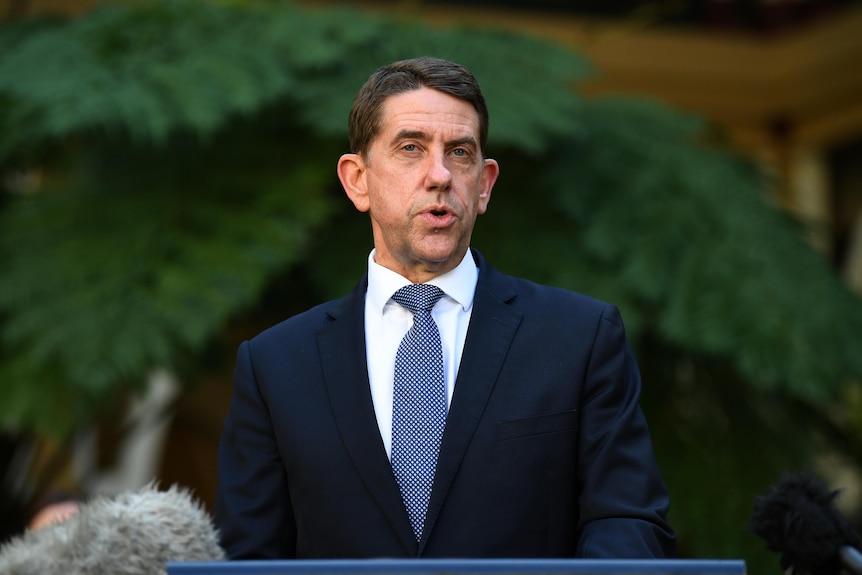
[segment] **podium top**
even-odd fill
[[[167,575],[746,575],[744,560],[728,559],[704,559],[694,560],[672,559],[630,560],[564,559],[365,559],[361,560],[291,560],[257,561],[189,562],[169,562],[166,567]]]

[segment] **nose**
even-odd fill
[[[430,164],[428,168],[427,179],[427,189],[431,191],[447,191],[451,188],[452,182],[452,173],[447,165],[445,154],[433,154],[429,156],[429,160]]]

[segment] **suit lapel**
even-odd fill
[[[365,346],[364,323],[364,301],[367,279],[358,284],[357,289],[330,312],[330,321],[318,331],[318,341],[325,382],[336,423],[349,456],[370,495],[380,508],[409,555],[416,555],[416,543],[402,499],[380,436],[370,391]]]
[[[470,322],[437,464],[435,481],[426,518],[426,524],[420,547],[420,554],[435,523],[449,490],[487,404],[521,319],[521,314],[513,310],[508,302],[515,296],[514,291],[507,278],[492,268],[478,253],[474,251],[480,271]]]

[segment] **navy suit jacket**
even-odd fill
[[[615,307],[566,290],[539,285],[496,272],[475,250],[479,273],[474,305],[442,442],[423,537],[416,541],[381,439],[370,394],[364,334],[365,279],[345,298],[320,305],[284,321],[239,346],[233,394],[220,445],[215,519],[225,551],[232,558],[499,557],[567,557],[634,558],[668,557],[674,554],[675,538],[665,519],[670,502],[655,462],[647,425],[638,404],[640,376]]]

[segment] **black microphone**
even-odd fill
[[[780,553],[780,567],[794,575],[838,575],[845,570],[855,575],[862,575],[862,554],[859,550],[862,542],[859,535],[835,505],[834,501],[839,491],[829,489],[823,480],[810,473],[783,474],[778,484],[770,488],[767,493],[756,498],[749,526],[752,532],[766,542],[767,549]]]
[[[166,491],[159,491],[152,483],[142,490],[91,499],[81,504],[78,512],[59,523],[36,530],[28,530],[0,547],[0,573],[20,575],[82,575],[96,573],[109,573],[113,575],[164,575],[166,562],[185,561],[210,561],[225,560],[225,555],[218,542],[218,537],[209,515],[200,503],[185,489],[173,486]]]

